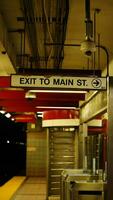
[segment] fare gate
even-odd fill
[[[65,169],[70,168],[70,169],[74,168],[75,162],[75,152],[74,143],[75,133],[74,131],[70,132],[71,131],[56,130],[50,129],[48,138],[49,144],[48,142],[49,148],[49,153],[48,151],[49,156],[48,167],[48,196],[51,196],[55,195],[60,196],[60,182],[61,172]]]

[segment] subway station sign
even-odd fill
[[[75,77],[69,76],[71,77],[65,76],[42,76],[28,75],[30,76],[24,75],[12,75],[11,78],[11,86],[14,87],[23,87],[36,88],[49,89],[47,88],[54,89],[81,89],[102,90],[106,90],[106,78],[104,77]]]

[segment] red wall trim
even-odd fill
[[[2,88],[6,88],[11,86],[11,77],[9,76],[0,76],[0,87]]]
[[[43,114],[43,120],[56,119],[78,119],[79,117],[79,111],[77,110],[52,110],[50,111],[45,111]]]

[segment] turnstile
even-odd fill
[[[92,175],[91,173],[87,172],[87,173],[82,170],[77,169],[70,170],[70,169],[68,170],[64,170],[61,175],[61,192],[60,199],[63,200],[105,200],[105,194],[104,192],[106,183],[102,181],[102,178],[100,181],[98,175]]]
[[[106,182],[101,181],[103,180],[100,180],[96,181],[77,181],[73,182],[72,186],[71,184],[70,193],[70,198],[68,199],[75,200],[104,200],[106,199],[105,195],[106,196],[105,192],[106,190],[106,184],[107,186]]]
[[[84,170],[82,169],[66,169],[68,170],[64,170],[61,175],[61,182],[60,180],[61,184],[61,196],[60,194],[61,200],[69,200],[70,198],[70,190],[72,183],[76,180],[89,180],[91,176],[90,173],[86,172],[88,173],[84,172]]]
[[[66,169],[64,170],[63,170],[61,174],[60,187],[60,199],[63,200],[66,198],[66,179],[70,173],[73,177],[74,174],[83,174],[83,169]]]

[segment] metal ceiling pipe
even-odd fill
[[[85,56],[90,57],[88,56],[92,56],[92,52],[93,54],[96,50],[96,46],[93,40],[93,24],[91,19],[90,18],[90,0],[85,0],[85,5],[86,19],[85,18],[86,28],[85,39],[81,44],[81,48],[80,48],[82,52],[83,52]]]
[[[93,25],[90,15],[90,0],[85,0],[85,16],[86,30],[86,37],[87,39],[91,39],[93,36]]]
[[[35,65],[39,67],[40,67],[39,56],[38,45],[37,47],[38,43],[37,38],[37,33],[35,21],[36,18],[34,10],[35,9],[34,6],[33,1],[27,0],[20,0],[21,6],[23,11],[23,15],[25,19],[24,22],[25,28],[24,28],[27,33],[29,42],[29,44],[31,51],[31,57],[34,58],[35,62]],[[23,46],[24,50],[22,51],[25,51],[25,37],[24,40],[24,48]],[[24,36],[26,36],[25,34]]]
[[[85,8],[86,20],[90,20],[90,0],[85,0]]]

